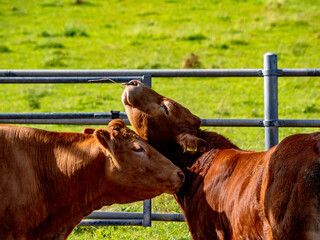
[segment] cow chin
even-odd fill
[[[177,193],[180,187],[168,187],[166,191],[163,192],[169,194],[173,194]]]
[[[127,96],[128,96],[126,89],[125,89],[122,94],[122,95],[121,99],[125,107],[126,106],[131,106],[131,104],[128,100]]]

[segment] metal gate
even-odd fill
[[[278,69],[278,64],[277,55],[273,53],[266,53],[264,56],[264,69],[190,69],[150,70],[0,70],[0,84],[11,83],[17,84],[22,83],[36,84],[41,83],[89,83],[93,81],[96,83],[110,83],[109,79],[120,83],[129,81],[133,79],[141,80],[146,85],[151,87],[152,77],[260,77],[264,77],[264,119],[202,119],[202,126],[221,126],[244,127],[265,127],[265,149],[267,150],[278,143],[278,131],[279,127],[320,127],[320,119],[309,120],[293,119],[278,119],[278,77],[300,77],[307,76],[320,77],[320,68],[312,69]],[[0,113],[0,123],[19,124],[38,124],[103,125],[108,124],[113,118],[121,118],[129,125],[126,114],[116,111],[112,111],[108,113],[9,113]],[[151,226],[151,221],[184,221],[184,216],[181,214],[173,214],[151,213],[151,200],[145,200],[143,203],[143,213],[113,212],[105,212],[95,211],[79,224],[79,226],[91,226],[130,225]]]

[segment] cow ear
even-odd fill
[[[112,120],[108,125],[108,130],[112,136],[113,137],[115,137],[119,135],[121,131],[121,129],[126,127],[126,126],[123,120],[119,119],[114,119],[116,120]]]
[[[106,150],[107,154],[105,155],[111,156],[111,160],[116,168],[120,168],[118,161],[116,160],[114,152],[115,148],[113,145],[114,143],[113,141],[114,139],[107,130],[103,129],[98,129],[94,131],[93,135],[95,138],[100,144],[103,149]]]
[[[95,138],[100,144],[104,148],[110,151],[111,147],[111,142],[110,135],[108,131],[104,129],[98,129],[94,131],[93,135]]]
[[[95,130],[96,129],[90,128],[84,128],[82,131],[83,134],[93,134]]]
[[[126,127],[126,126],[123,120],[119,119],[115,119],[111,121],[108,125],[108,130],[112,131],[113,130],[118,130],[118,132],[121,128]]]
[[[192,153],[205,152],[206,150],[206,141],[191,134],[187,133],[180,133],[176,138],[177,143],[181,146],[184,152]]]

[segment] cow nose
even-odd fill
[[[134,85],[134,83],[130,81],[131,82],[123,83],[121,84],[123,85]]]
[[[184,174],[181,170],[177,172],[178,175],[182,182],[184,182],[185,178],[185,175]]]
[[[127,83],[122,83],[123,85],[127,85],[138,86],[139,81],[137,80],[132,80]]]

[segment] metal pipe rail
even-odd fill
[[[38,84],[48,83],[57,84],[66,83],[70,84],[79,83],[105,83],[110,82],[125,83],[131,80],[138,80],[142,81],[144,80],[142,76],[122,77],[106,77],[100,76],[102,77],[0,77],[0,83],[5,84],[5,83],[10,84],[27,84],[25,83]]]
[[[113,111],[109,112],[87,113],[10,113],[0,114],[0,119],[113,119],[118,118],[123,119],[127,118],[127,117],[126,113],[117,111]]]
[[[119,118],[123,120],[128,126],[130,123],[125,112],[112,111],[110,112],[88,113],[10,113],[0,114],[0,123],[19,124],[40,124],[75,125],[107,125],[113,119]],[[296,119],[280,119],[275,122],[267,122],[263,119],[201,119],[201,126],[232,127],[267,127],[271,125],[278,127],[320,127],[320,120]]]
[[[95,211],[83,219],[142,219],[143,217],[143,213],[133,212],[113,212]],[[174,220],[177,221],[181,222],[185,221],[184,215],[178,214],[167,214],[157,213],[153,213],[152,212],[151,217],[153,221],[172,221],[172,219],[176,219]]]
[[[137,70],[125,69],[121,70],[117,69],[111,70],[104,70],[99,69],[95,70],[0,70],[0,77],[85,77],[102,77],[107,76],[111,77],[116,76],[137,76],[166,77],[263,77],[269,73],[264,69],[159,69]],[[279,76],[295,77],[304,76],[320,76],[320,71],[319,67],[314,69],[276,69],[275,73]]]
[[[144,216],[143,213],[133,212],[113,212],[95,211],[88,216],[84,218],[78,226],[97,226],[126,225],[143,225],[143,220]],[[171,221],[184,222],[185,220],[184,215],[180,214],[171,214],[151,213],[151,221]],[[104,220],[108,218],[108,221]]]

